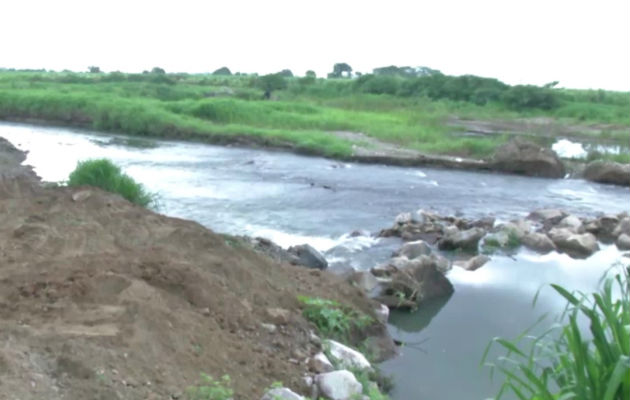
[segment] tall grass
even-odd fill
[[[553,289],[568,302],[561,323],[539,336],[533,337],[525,333],[514,341],[496,338],[491,342],[483,356],[484,363],[490,348],[494,343],[506,350],[507,354],[495,363],[489,363],[493,371],[498,370],[506,378],[496,398],[500,399],[507,393],[511,393],[519,399],[552,400],[568,399],[587,400],[626,400],[630,398],[630,289],[627,269],[623,274],[606,278],[600,291],[587,295],[583,293],[572,293],[558,285],[552,285]],[[584,332],[579,322],[588,322],[589,330]]]
[[[110,192],[118,194],[132,203],[145,207],[157,207],[157,200],[155,195],[150,193],[140,184],[136,182],[129,176],[123,173],[120,168],[108,159],[96,159],[79,162],[74,171],[70,174],[67,182],[68,186],[77,186],[88,185],[97,187]]]

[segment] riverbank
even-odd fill
[[[360,81],[314,80],[307,84],[296,78],[286,78],[286,88],[275,91],[272,100],[263,100],[256,76],[219,77],[208,75],[101,74],[0,72],[0,119],[14,121],[86,128],[97,131],[218,144],[278,149],[303,154],[324,156],[340,160],[408,166],[426,165],[447,168],[502,171],[494,162],[495,152],[511,138],[526,139],[548,149],[556,139],[565,138],[583,144],[590,160],[598,159],[629,162],[630,154],[626,138],[630,130],[623,96],[618,93],[606,93],[594,97],[579,91],[556,91],[557,105],[553,110],[533,109],[513,110],[500,102],[475,103],[441,98],[380,94],[362,91]],[[617,149],[617,153],[605,153],[599,145]],[[578,159],[577,166],[568,172],[582,170]]]
[[[321,352],[321,343],[313,337],[314,326],[304,318],[298,296],[331,299],[373,319],[371,325],[355,339],[373,335],[386,344],[386,327],[377,321],[374,305],[361,292],[328,273],[275,263],[227,236],[214,233],[194,222],[163,216],[130,204],[117,196],[91,188],[43,187],[30,169],[19,165],[25,156],[2,139],[0,143],[0,208],[2,212],[0,247],[4,261],[0,271],[0,339],[9,345],[0,350],[0,394],[25,399],[83,399],[87,398],[130,399],[180,398],[188,386],[196,385],[200,373],[230,377],[237,398],[260,399],[266,388],[279,381],[297,391],[311,393],[303,375],[310,373],[306,358]]]

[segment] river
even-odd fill
[[[204,144],[107,135],[81,130],[0,123],[0,135],[28,153],[25,163],[34,167],[36,173],[46,181],[63,181],[79,160],[106,157],[118,164],[130,175],[160,196],[160,213],[194,220],[218,232],[266,237],[285,247],[307,242],[326,254],[333,268],[367,269],[387,259],[400,242],[396,239],[380,239],[370,236],[350,237],[351,231],[364,230],[373,233],[390,226],[398,213],[423,208],[443,214],[475,218],[493,214],[499,221],[523,216],[533,209],[549,207],[560,208],[579,215],[620,212],[628,209],[628,189],[578,180],[551,180],[486,173],[423,168],[408,168],[350,163],[265,150],[213,146]],[[532,308],[532,299],[538,289],[549,283],[560,283],[571,289],[593,290],[603,273],[621,255],[615,247],[603,245],[602,250],[586,260],[573,260],[558,252],[543,256],[524,250],[512,257],[496,256],[479,271],[470,272],[455,268],[448,274],[456,290],[449,300],[433,303],[415,313],[392,313],[389,326],[392,335],[406,343],[399,356],[382,364],[383,371],[393,375],[395,387],[391,395],[394,400],[426,399],[486,399],[496,393],[498,382],[490,382],[488,369],[479,366],[485,346],[495,336],[514,337],[534,322],[544,311],[559,312],[564,304],[548,289],[542,290],[537,306]]]

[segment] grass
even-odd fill
[[[520,399],[552,400],[563,399],[596,400],[625,400],[630,398],[630,290],[627,270],[622,274],[606,278],[600,291],[588,295],[581,293],[571,293],[559,285],[552,285],[553,289],[567,301],[567,308],[559,324],[539,336],[529,336],[527,331],[513,341],[495,337],[482,357],[484,363],[491,345],[496,344],[506,350],[507,354],[495,363],[490,363],[491,368],[503,374],[505,380],[496,398],[500,398],[509,393]],[[588,322],[588,332],[581,328],[580,322]]]
[[[100,131],[163,138],[185,139],[221,143],[243,143],[290,149],[300,152],[348,159],[352,154],[352,142],[330,133],[336,131],[361,132],[376,139],[429,153],[486,158],[506,140],[506,136],[478,137],[461,137],[456,128],[447,126],[446,121],[451,117],[510,120],[543,116],[553,118],[559,123],[616,124],[616,128],[603,127],[600,134],[608,140],[625,143],[630,121],[627,111],[630,104],[627,94],[615,92],[556,90],[557,106],[552,110],[531,109],[516,111],[497,100],[482,105],[469,101],[453,100],[455,93],[449,92],[447,97],[430,98],[423,95],[373,94],[361,87],[358,80],[330,79],[303,80],[299,78],[290,78],[286,89],[273,92],[274,101],[264,101],[255,76],[215,76],[207,74],[152,74],[96,73],[0,71],[0,119],[39,119],[49,123],[86,127]]]
[[[197,385],[188,387],[186,391],[187,400],[229,400],[233,398],[234,392],[231,386],[231,380],[229,376],[225,375],[218,380],[216,380],[211,376],[201,372],[199,382]]]
[[[146,191],[144,187],[122,172],[120,168],[108,159],[97,159],[79,162],[74,171],[72,171],[67,182],[68,186],[77,186],[88,185],[97,187],[110,192],[118,194],[132,203],[145,207],[157,207],[157,201],[156,196]]]
[[[303,316],[308,320],[314,323],[320,334],[326,338],[336,339],[344,342],[348,342],[354,329],[362,329],[374,323],[373,319],[367,315],[344,306],[335,301],[316,297],[298,296],[298,301],[303,305]]]

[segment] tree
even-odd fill
[[[89,66],[88,69],[90,73],[101,73],[100,67],[96,66]]]
[[[227,76],[232,75],[232,74],[229,68],[224,66],[216,70],[211,74],[214,75],[222,75]]]
[[[307,77],[316,78],[316,74],[315,71],[311,70],[307,70],[309,71],[306,71],[305,76]]]
[[[166,73],[165,70],[159,67],[154,67],[151,71],[152,74],[158,74],[162,75]]]
[[[284,77],[279,72],[274,74],[270,74],[259,77],[256,81],[256,85],[264,91],[263,97],[270,100],[272,91],[283,89],[287,87],[287,83]]]
[[[345,63],[336,63],[333,67],[333,72],[329,73],[328,76],[330,78],[340,78],[344,77],[348,78],[351,77],[352,73],[352,68],[349,64]]]
[[[278,73],[280,75],[284,77],[290,78],[294,76],[291,70],[289,69],[284,69]]]

